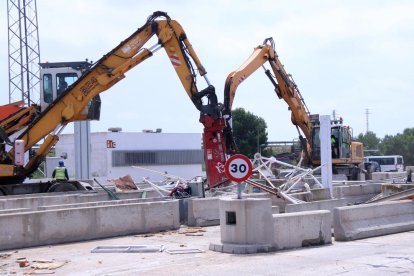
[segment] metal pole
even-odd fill
[[[330,115],[324,115],[320,117],[320,138],[321,162],[322,166],[321,170],[322,180],[322,184],[324,188],[329,188],[331,197],[332,197],[332,164],[331,141],[331,132]]]

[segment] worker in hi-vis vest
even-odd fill
[[[52,177],[57,180],[69,180],[69,178],[68,174],[67,169],[64,165],[64,163],[61,159],[59,162],[59,166],[55,168],[55,170],[53,172]]]

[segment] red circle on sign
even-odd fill
[[[226,161],[225,166],[225,172],[228,178],[233,181],[238,182],[242,182],[246,180],[251,176],[252,172],[252,164],[250,160],[247,156],[241,154],[237,154],[232,156]]]

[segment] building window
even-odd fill
[[[134,151],[123,151],[117,150],[112,152],[112,166],[117,167],[137,165],[174,165],[197,164],[203,164],[203,150],[156,150]]]

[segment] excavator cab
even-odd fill
[[[333,163],[337,163],[336,159],[347,159],[351,158],[351,154],[352,132],[349,127],[342,124],[342,119],[338,120],[331,120],[331,151],[332,155]],[[320,127],[318,122],[313,122],[313,126],[312,130],[311,137],[312,160],[316,160],[320,162],[320,140],[319,136],[320,132]]]
[[[78,62],[68,62],[40,63],[41,69],[41,77],[40,108],[42,112],[57,99],[64,94],[68,87],[75,83],[91,66],[92,64],[86,61],[82,61]],[[87,120],[99,120],[100,114],[100,108],[101,102],[98,94],[88,105],[82,114],[85,114]]]
[[[352,129],[348,126],[344,126],[342,123],[342,119],[331,121],[331,148],[333,171],[336,174],[343,174],[347,176],[349,180],[357,180],[359,171],[358,167],[363,161],[363,146],[361,142],[352,141]],[[320,141],[319,137],[320,131],[320,126],[318,121],[312,121],[313,126],[311,134],[311,147],[312,161],[313,165],[321,165],[320,146]]]

